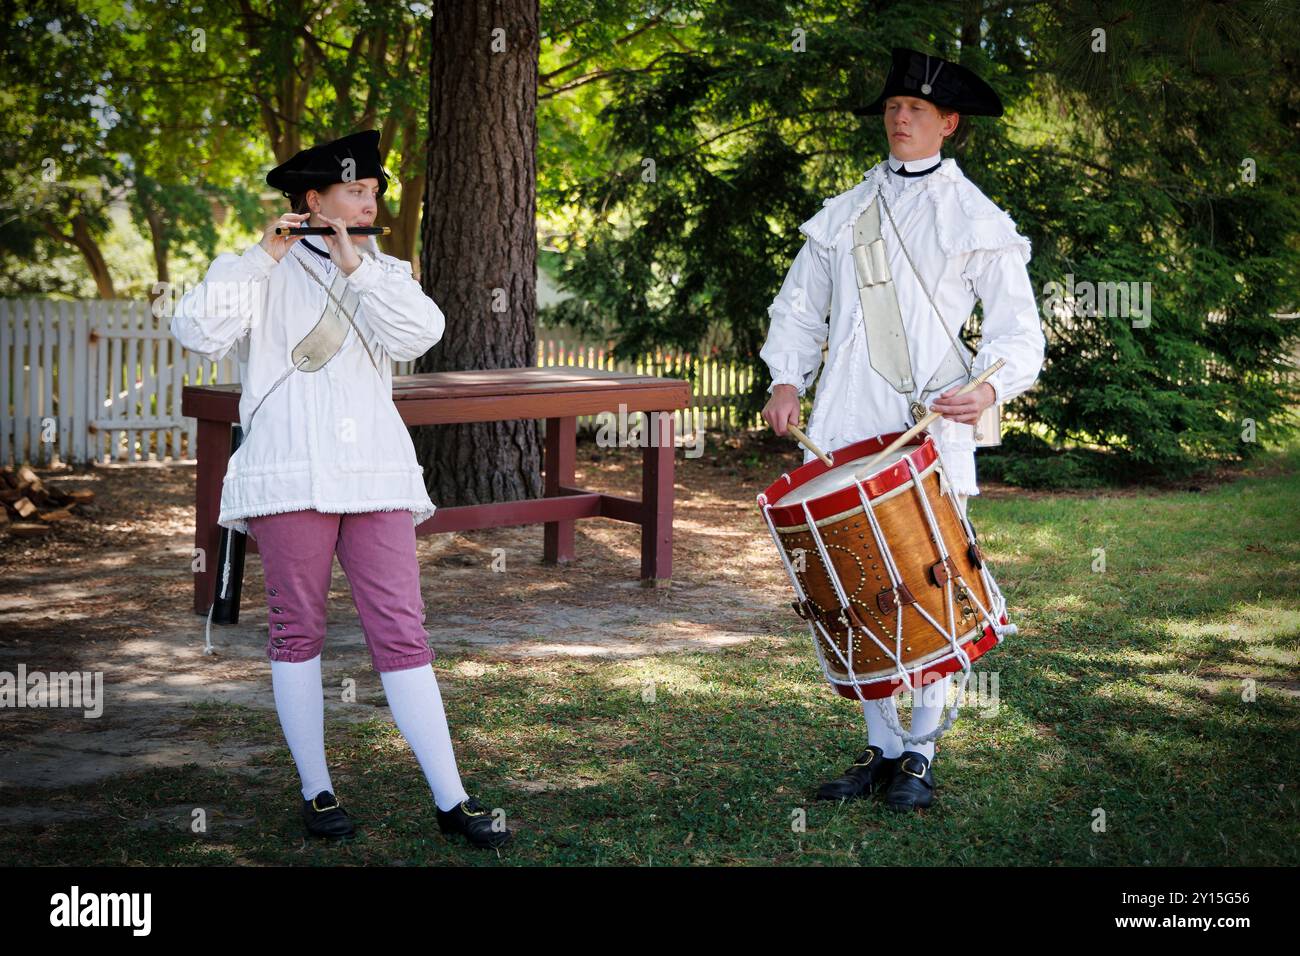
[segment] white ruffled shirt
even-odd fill
[[[807,429],[810,440],[826,451],[912,426],[908,397],[897,392],[870,366],[852,253],[852,224],[881,189],[915,264],[955,337],[979,300],[983,308],[981,335],[973,366],[976,375],[1002,357],[1006,364],[989,379],[999,403],[1011,400],[1034,385],[1043,364],[1045,345],[1038,304],[1027,272],[1031,243],[1017,232],[1013,221],[964,176],[953,159],[923,177],[893,175],[883,161],[868,171],[859,185],[825,202],[822,210],[799,227],[806,239],[768,311],[771,319],[767,340],[760,352],[775,385],[792,384],[802,396],[817,378],[824,343],[830,342]],[[882,210],[881,229],[917,383],[928,383],[952,345],[901,249],[894,228]],[[931,427],[955,493],[976,495],[974,427],[940,418]],[[940,160],[936,156],[906,163],[909,170],[925,170]]]
[[[238,414],[247,436],[228,462],[222,490],[219,525],[246,533],[248,517],[306,509],[330,513],[409,510],[416,526],[434,514],[408,429],[392,401],[392,362],[418,358],[441,339],[445,326],[443,313],[412,276],[411,264],[380,252],[372,239],[360,266],[346,279],[361,300],[353,318],[378,366],[378,375],[355,330],[350,329],[338,353],[316,372],[294,371],[272,392],[271,387],[292,364],[291,351],[321,318],[327,292],[306,273],[301,257],[327,287],[333,280],[337,266],[298,243],[278,262],[257,243],[241,254],[222,254],[212,264],[203,282],[187,291],[177,305],[169,327],[184,347],[215,361],[237,347],[242,388]]]

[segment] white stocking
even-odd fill
[[[942,721],[948,689],[951,683],[952,675],[950,674],[913,692],[913,705],[910,732],[915,736],[927,734],[936,729]],[[927,760],[932,760],[934,755],[934,741],[912,745],[909,749],[925,756]]]
[[[903,739],[890,729],[880,709],[880,704],[875,700],[864,700],[862,704],[868,730],[868,743],[881,748],[883,758],[896,758],[903,752]],[[884,706],[893,706],[892,702],[887,702]]]
[[[323,791],[333,791],[326,763],[324,744],[324,711],[320,655],[304,662],[271,661],[273,690],[277,711],[284,734],[300,776],[303,799],[312,799]]]
[[[425,775],[438,808],[446,812],[468,797],[459,775],[442,700],[432,665],[425,664],[414,668],[379,673],[396,724],[414,753]]]

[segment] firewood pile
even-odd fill
[[[24,464],[16,469],[6,466],[0,470],[0,532],[17,537],[39,537],[48,534],[55,524],[72,518],[77,508],[94,500],[94,490],[66,490],[45,484],[28,465]]]

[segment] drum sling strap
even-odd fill
[[[914,422],[920,420],[927,412],[924,395],[934,395],[968,380],[972,372],[973,354],[953,334],[944,321],[904,244],[882,195],[878,191],[871,204],[854,220],[852,252],[870,364],[896,391],[908,398]],[[916,390],[911,359],[895,288],[881,232],[880,208],[883,204],[900,246],[939,323],[953,345],[924,389]],[[976,445],[981,447],[1000,444],[1000,402],[983,411],[975,429]]]

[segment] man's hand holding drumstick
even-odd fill
[[[783,437],[788,434],[796,439],[830,467],[833,463],[832,459],[809,440],[799,427],[801,412],[799,397],[795,386],[784,384],[773,387],[771,398],[763,410],[762,415],[777,435]]]
[[[958,387],[951,388],[933,400],[929,410],[940,412],[945,419],[959,423],[973,425],[977,423],[982,411],[996,402],[996,391],[989,382],[981,382],[977,388],[962,395],[958,395]]]
[[[800,400],[795,385],[781,384],[772,389],[771,397],[762,411],[762,416],[778,436],[783,437],[787,436],[787,425],[799,425],[801,416]]]
[[[996,401],[996,391],[986,380],[1006,363],[1001,358],[970,382],[947,390],[934,400],[927,415],[919,422],[873,458],[861,475],[886,454],[909,440],[929,423],[940,416],[965,424],[975,424],[982,410]],[[797,427],[800,412],[796,388],[789,385],[778,385],[773,390],[772,397],[763,410],[763,416],[779,436],[789,433],[830,465],[826,455],[814,446]]]
[[[976,424],[983,410],[996,402],[995,388],[987,382],[982,382],[977,388],[964,394],[958,395],[959,387],[951,388],[934,399],[929,407],[931,411],[938,411],[944,418],[959,423],[972,425]],[[778,385],[772,391],[772,395],[762,411],[762,416],[778,436],[785,437],[787,433],[787,425],[800,425],[801,412],[797,389],[791,385]]]

